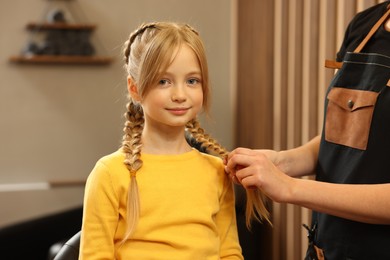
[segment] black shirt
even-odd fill
[[[337,55],[337,60],[344,62],[343,67],[336,74],[329,87],[325,104],[324,130],[322,134],[318,162],[316,180],[324,182],[350,184],[367,184],[390,183],[390,86],[386,86],[390,76],[390,32],[386,31],[382,25],[359,54],[351,54],[364,38],[373,26],[387,10],[387,6],[390,1],[386,1],[356,15],[349,25],[341,48]],[[376,225],[358,222],[334,216],[313,211],[313,223],[319,225],[314,239],[317,246],[324,250],[325,259],[329,260],[348,259],[362,260],[381,259],[390,259],[390,225]],[[346,128],[348,134],[344,135],[348,140],[349,134],[358,138],[354,139],[360,142],[360,136],[356,134],[356,129],[362,126],[368,128],[367,146],[363,148],[357,148],[344,140],[329,141],[326,129],[330,125],[331,130],[337,127],[341,136]],[[347,100],[356,98],[355,104],[362,103],[359,99],[366,100],[371,95],[376,95],[372,104],[364,105],[353,111],[348,110]],[[363,118],[358,114],[369,109],[372,116],[364,125]],[[328,117],[335,111],[332,121],[327,121]],[[361,95],[354,95],[357,93],[364,93]],[[348,117],[354,117],[353,121]],[[331,95],[343,92],[342,94]]]
[[[347,51],[351,52],[355,50],[355,49],[365,37],[374,25],[382,16],[387,10],[387,7],[390,3],[390,1],[387,1],[380,4],[367,9],[359,13],[352,19],[347,28],[345,34],[343,42],[337,56],[336,60],[340,62],[342,61],[344,56]],[[386,31],[383,24],[378,30],[371,38],[361,52],[370,53],[379,53],[390,57],[390,32]]]

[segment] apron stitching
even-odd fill
[[[387,58],[389,58],[390,60],[390,56],[385,55],[377,53],[361,53],[347,52],[349,54],[355,54],[369,56],[375,56],[373,55],[377,56],[381,56]]]
[[[360,64],[371,65],[375,65],[384,67],[389,68],[390,68],[390,66],[385,65],[377,63],[373,63],[359,62],[348,61],[344,61],[344,63]]]

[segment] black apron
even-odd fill
[[[322,182],[352,184],[369,184],[390,183],[390,57],[373,53],[361,53],[357,52],[349,52],[345,55],[342,66],[333,79],[327,92],[325,103],[325,109],[324,126],[321,139],[316,179]],[[390,225],[376,225],[357,222],[313,211],[312,224],[316,229],[312,236],[315,245],[322,249],[325,259],[390,259]]]

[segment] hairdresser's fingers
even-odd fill
[[[238,166],[237,166],[233,169],[228,168],[230,167],[225,166],[225,172],[229,177],[230,178],[237,184],[239,184],[239,182],[236,176],[236,171],[242,167]]]
[[[225,167],[225,172],[232,181],[236,184],[240,184],[240,183],[236,176],[236,169],[232,170],[226,166]]]
[[[228,176],[229,175],[232,173],[232,170],[226,166],[224,166],[225,172]]]
[[[236,171],[235,176],[238,180],[241,183],[243,179],[253,175],[257,173],[254,172],[257,171],[254,167],[250,166],[239,169],[239,170]]]
[[[231,178],[232,180],[235,184],[240,184],[240,183],[236,176],[234,175],[233,174]]]
[[[235,175],[241,183],[244,178],[251,176],[255,176],[256,182],[256,186],[260,187],[262,184],[264,178],[264,174],[269,174],[274,170],[274,166],[270,160],[263,154],[257,154],[257,156],[238,156],[232,157],[232,163],[235,167],[236,170]],[[234,164],[238,162],[238,165]]]
[[[226,165],[229,159],[229,152],[227,155],[223,157],[223,164]]]
[[[257,180],[255,176],[250,176],[243,178],[240,182],[242,186],[247,189],[258,189],[257,184]]]
[[[255,152],[249,149],[243,148],[239,148],[241,149],[237,149],[229,159],[225,167],[225,171],[229,174],[230,178],[236,183],[241,183],[241,180],[246,177],[253,174],[259,174],[259,168],[263,168],[261,166],[262,161],[267,159],[265,155],[261,153]],[[246,188],[254,188],[248,186]]]
[[[240,165],[245,166],[243,165],[242,165],[246,160],[247,155],[235,154],[229,158],[226,164],[226,166],[229,170],[229,172],[234,172],[237,165]]]
[[[235,177],[235,172],[227,172],[225,169],[225,172],[227,175],[234,183],[239,184],[240,184],[236,176]]]
[[[249,153],[245,154],[239,153],[234,153],[229,159],[226,165],[226,168],[227,166],[229,172],[235,171],[252,165],[258,160],[265,160],[263,159],[267,157],[264,154],[260,153]]]
[[[254,152],[256,151],[248,148],[247,148],[239,147],[235,149],[229,153],[227,157],[227,161],[229,161],[231,157],[232,157],[239,154],[244,155],[252,155],[257,152]]]

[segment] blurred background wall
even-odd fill
[[[0,227],[9,224],[82,205],[83,185],[47,187],[47,182],[58,182],[62,183],[84,181],[97,160],[102,156],[115,150],[120,146],[126,99],[126,79],[122,58],[122,46],[131,31],[135,29],[140,23],[149,21],[166,20],[190,23],[199,31],[204,41],[208,57],[213,90],[211,119],[203,119],[203,126],[229,149],[233,146],[233,121],[231,95],[234,79],[234,27],[235,21],[234,0],[163,0],[116,0],[112,1],[76,0],[0,0],[0,200]],[[31,38],[31,33],[25,29],[28,22],[45,22],[47,12],[57,6],[63,9],[68,21],[95,24],[96,28],[92,34],[92,41],[99,55],[110,56],[114,61],[108,66],[80,65],[21,65],[8,62],[10,57],[19,54]]]

